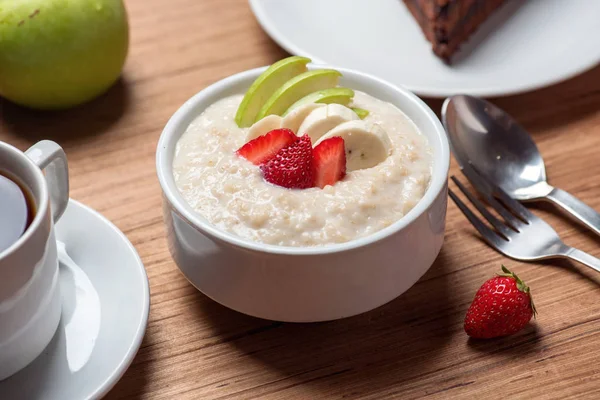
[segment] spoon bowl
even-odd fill
[[[442,112],[443,122],[447,130],[455,157],[461,166],[469,162],[480,172],[515,199],[523,201],[543,199],[553,188],[547,184],[545,166],[539,150],[527,132],[512,117],[496,106],[484,100],[465,95],[458,95],[445,100]]]

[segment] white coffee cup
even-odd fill
[[[69,196],[68,168],[65,153],[59,145],[51,141],[41,141],[33,146],[24,153],[8,144],[0,142],[0,171],[25,186],[32,198],[35,206],[35,215],[32,222],[21,237],[8,248],[0,252],[0,380],[7,378],[31,363],[46,347],[56,331],[61,315],[61,302],[59,286],[57,250],[54,231],[54,221],[58,220],[67,207]]]

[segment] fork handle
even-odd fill
[[[587,253],[575,248],[570,248],[564,252],[564,256],[571,259],[579,262],[599,272],[600,272],[600,259],[597,258]]]
[[[565,191],[554,187],[546,197],[551,202],[565,210],[595,233],[600,236],[600,214],[595,210],[578,199],[576,197]]]

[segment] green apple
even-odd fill
[[[347,106],[354,95],[354,91],[352,89],[340,87],[335,87],[314,92],[304,97],[297,101],[288,108],[283,115],[284,116],[288,114],[291,110],[309,103],[317,103],[330,104],[335,103]]]
[[[358,116],[360,119],[364,119],[365,118],[369,115],[369,111],[361,108],[352,107],[354,108],[351,108]]]
[[[281,60],[273,64],[267,69],[255,80],[246,93],[236,113],[235,120],[239,127],[250,127],[257,119],[257,115],[262,107],[275,91],[292,78],[302,73],[307,71],[306,64],[312,60],[304,57],[293,56]]]
[[[126,11],[122,0],[0,0],[0,95],[18,104],[38,109],[61,109],[81,104],[103,93],[118,79],[125,61],[128,49],[128,25]]]
[[[273,93],[271,97],[266,102],[261,109],[256,119],[259,120],[268,115],[274,114],[281,115],[294,103],[303,97],[316,91],[334,87],[336,86],[342,74],[338,71],[330,69],[324,69],[320,70],[314,70],[303,73],[291,79]]]

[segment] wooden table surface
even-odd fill
[[[127,0],[131,26],[131,49],[122,79],[107,93],[91,103],[68,111],[41,114],[0,101],[0,139],[24,149],[40,139],[54,139],[66,149],[70,164],[72,197],[98,210],[116,224],[134,244],[143,259],[150,281],[152,301],[149,324],[143,344],[131,367],[106,398],[111,399],[314,399],[451,398],[600,398],[600,274],[568,262],[525,264],[504,258],[483,244],[453,203],[449,204],[445,242],[441,254],[427,274],[411,290],[387,305],[366,314],[344,320],[317,324],[288,324],[255,319],[224,308],[195,290],[180,274],[167,249],[161,213],[161,198],[154,167],[155,148],[162,129],[173,112],[189,97],[219,79],[253,67],[269,64],[287,55],[259,28],[245,0]],[[600,210],[600,67],[569,81],[531,93],[493,100],[514,115],[533,135],[545,159],[550,181]],[[477,288],[504,263],[516,270],[532,289],[540,316],[527,329],[511,337],[481,342],[468,340],[462,328],[463,317]],[[534,209],[555,227],[566,243],[600,257],[600,240],[548,207],[540,206]],[[427,100],[437,113],[442,101]],[[451,172],[458,174],[455,162]]]

